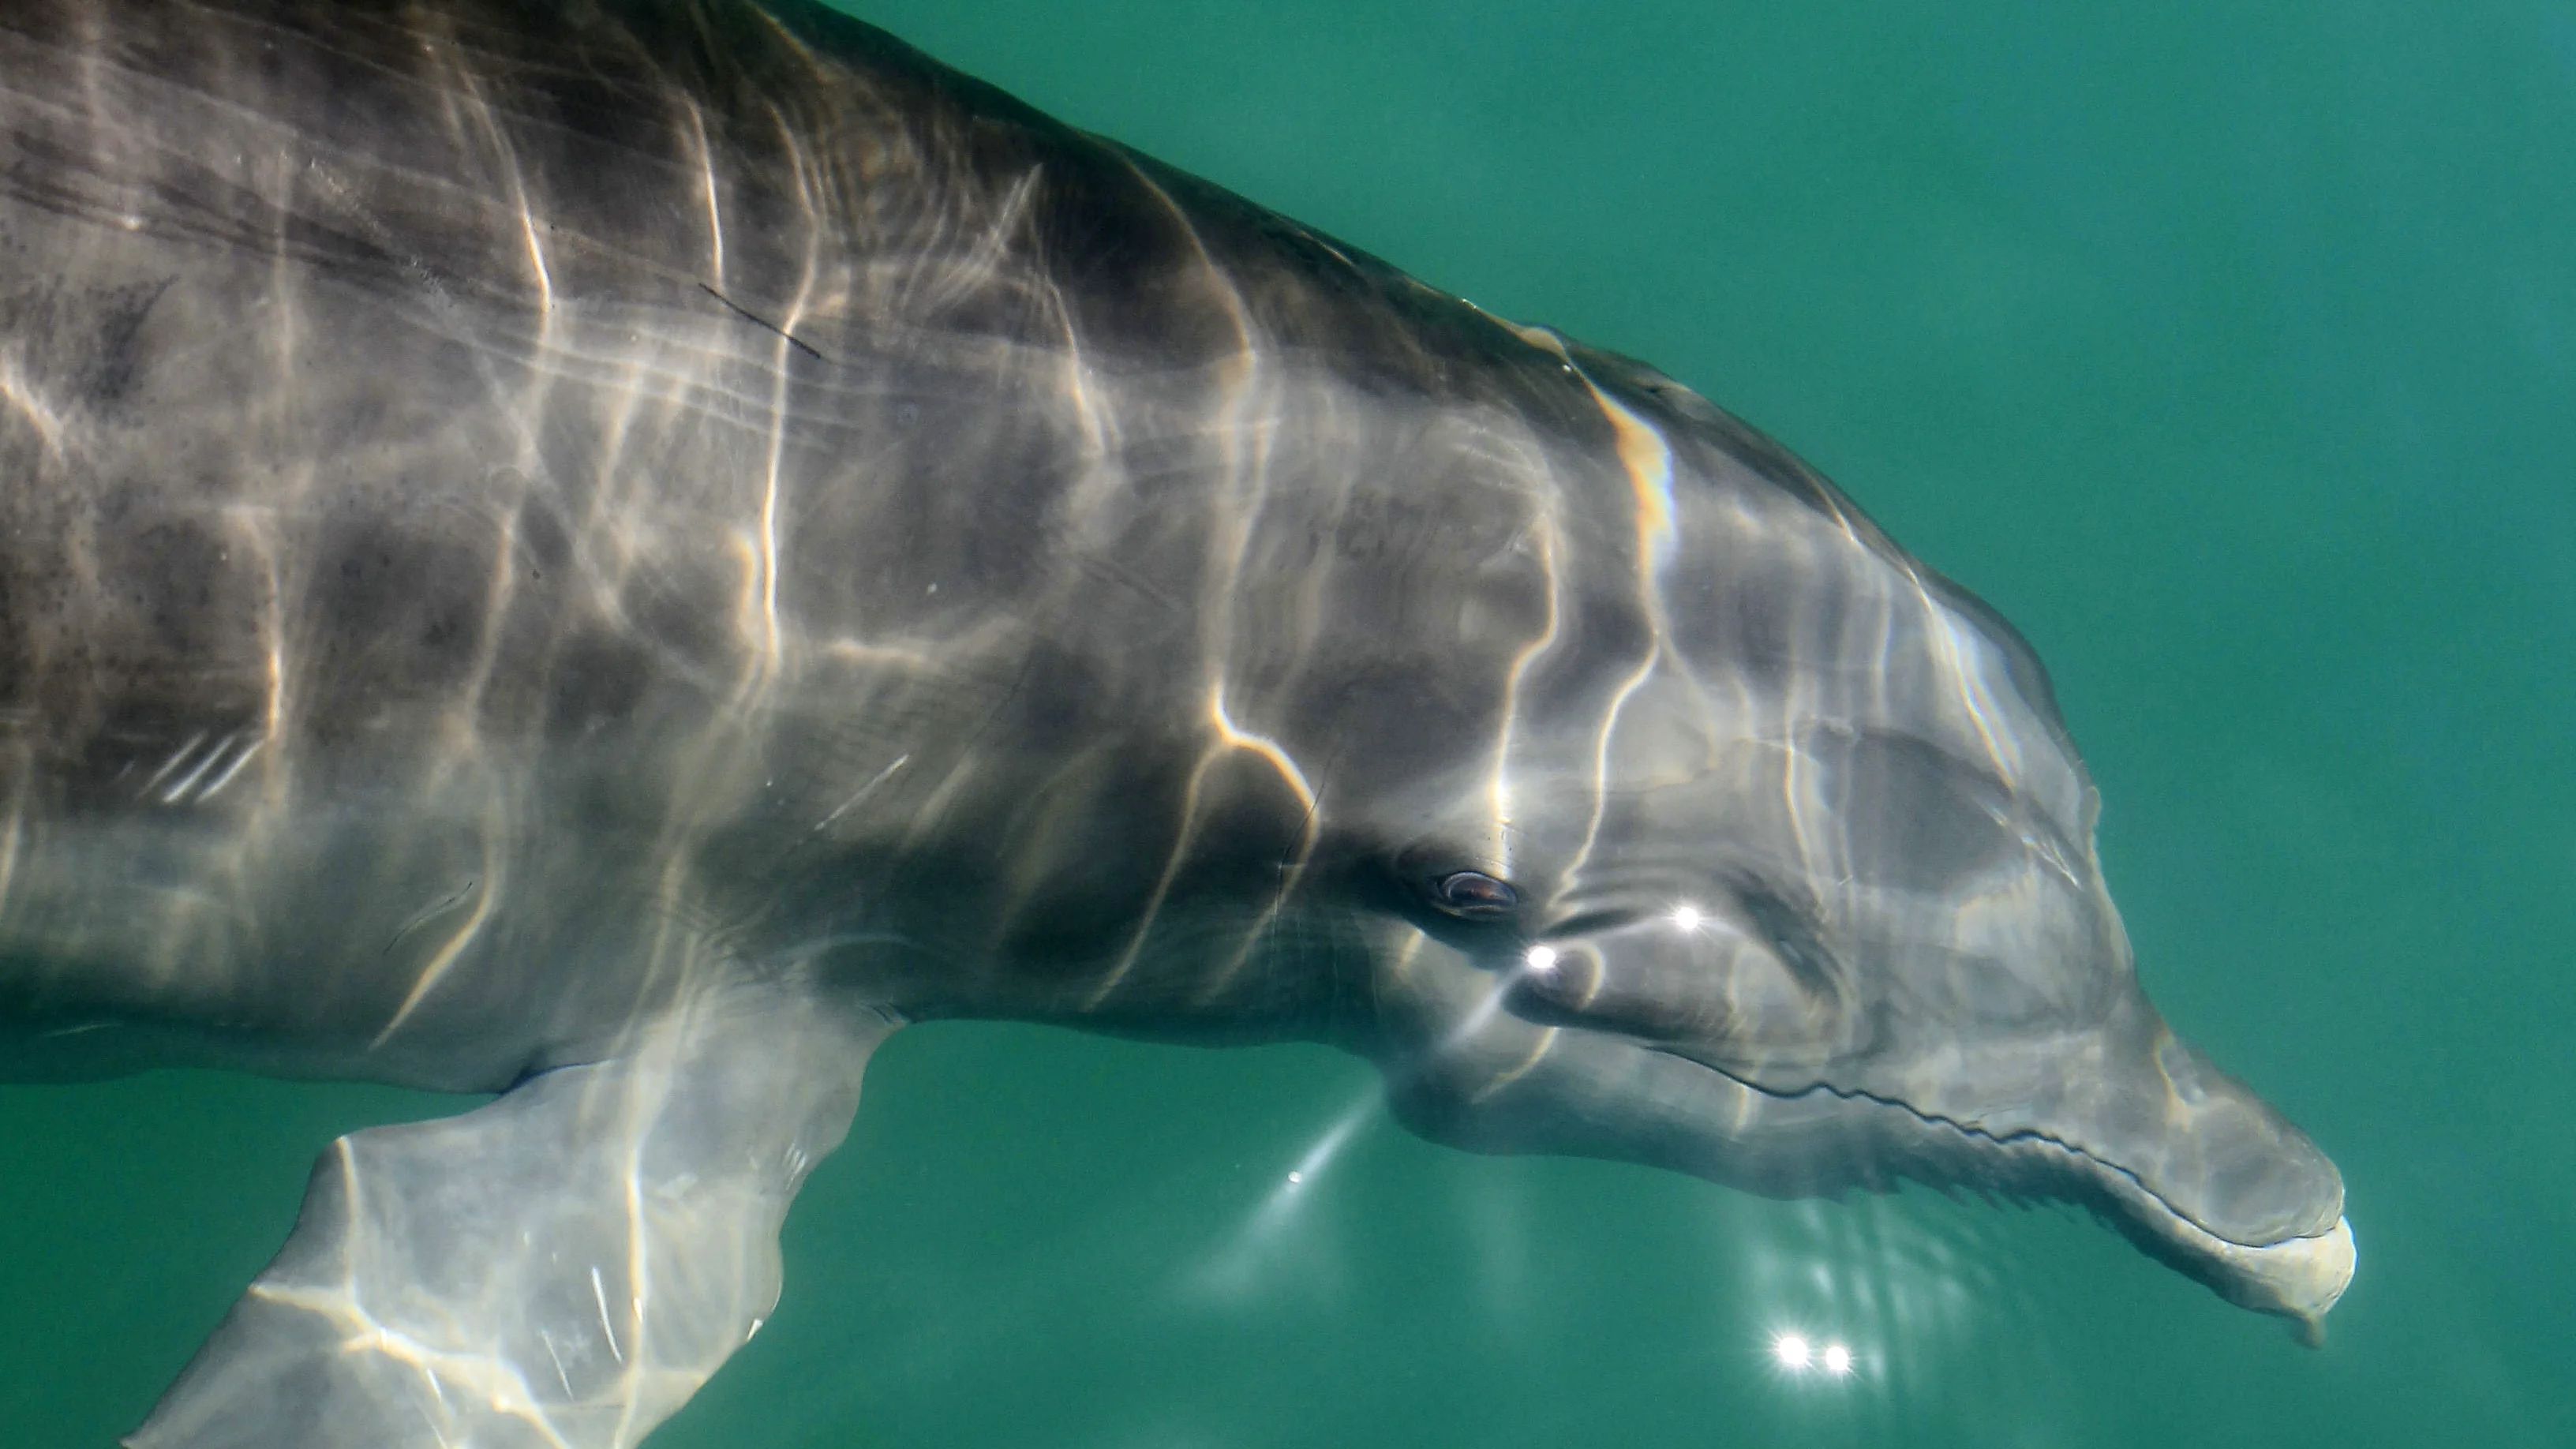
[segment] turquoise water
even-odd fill
[[[851,1145],[816,1177],[789,1226],[789,1294],[772,1324],[654,1446],[1807,1444],[2576,1444],[2576,951],[2576,13],[2559,4],[1858,5],[1052,4],[908,0],[859,8],[942,58],[1342,236],[1487,307],[1645,357],[1775,433],[1855,493],[1902,541],[1997,604],[2040,646],[2107,800],[2103,849],[2151,992],[2177,1025],[2313,1132],[2346,1173],[2362,1268],[2320,1352],[2150,1263],[2081,1217],[1910,1193],[1838,1204],[1770,1204],[1634,1168],[1448,1154],[1370,1115],[1365,1071],[1324,1051],[1188,1052],[983,1025],[905,1032],[879,1056]],[[313,1153],[337,1131],[456,1104],[387,1092],[169,1073],[92,1087],[0,1089],[0,1446],[102,1445],[133,1423],[285,1232]],[[1775,1373],[1765,1344],[1785,1327],[1851,1344],[1859,1371],[1836,1383]],[[1296,1217],[1256,1232],[1265,1197],[1341,1127]]]

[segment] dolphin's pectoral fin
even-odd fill
[[[452,1119],[363,1131],[337,1141],[318,1163],[294,1234],[129,1442],[136,1449],[522,1449],[624,1449],[677,1409],[765,1321],[780,1291],[778,1228],[809,1167],[841,1141],[855,1112],[865,1059],[891,1026],[873,1017],[848,1021],[801,1003],[708,1008],[666,1021],[618,1058],[537,1076],[480,1109]]]

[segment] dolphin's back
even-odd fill
[[[1615,691],[1654,625],[1637,590],[1638,494],[1613,413],[1668,438],[1685,488],[1723,497],[1759,547],[1807,535],[1796,578],[1720,556],[1789,633],[1720,637],[1752,611],[1695,606],[1725,672],[1828,658],[1845,597],[1903,617],[1926,575],[1768,440],[1642,369],[1498,321],[1308,229],[1043,117],[815,4],[46,0],[0,17],[1,334],[0,494],[0,769],[17,834],[0,942],[35,1019],[84,1024],[90,1012],[209,1020],[363,1056],[366,1072],[480,1085],[552,1059],[673,990],[646,937],[657,923],[754,951],[739,922],[865,877],[857,847],[801,873],[721,844],[792,808],[919,853],[906,813],[935,800],[955,840],[1020,842],[1021,857],[943,862],[1014,882],[1056,955],[1113,938],[1143,902],[1110,894],[1038,800],[1078,742],[1095,836],[1158,858],[1204,735],[1244,720],[1331,751],[1339,787],[1357,800],[1462,766],[1453,741],[1494,737],[1504,711]],[[1513,660],[1543,626],[1568,645],[1523,680]],[[899,759],[904,774],[853,814],[842,805]],[[1999,627],[1985,640],[2009,662],[2029,652]]]
[[[1006,828],[1028,793],[1013,764],[1103,720],[1161,718],[1207,642],[1192,626],[1248,508],[1402,447],[1435,400],[1472,399],[1497,414],[1550,395],[1552,366],[1501,325],[1281,219],[1057,124],[851,20],[809,4],[383,4],[334,0],[52,0],[0,14],[0,530],[0,785],[12,820],[0,924],[14,1014],[52,1029],[106,1020],[221,1021],[249,1040],[330,1044],[313,1068],[493,1086],[670,991],[640,934],[669,912],[670,858],[800,789],[838,800],[899,753],[954,814]]]
[[[1252,338],[1346,386],[1519,404],[1527,347],[1494,322],[1304,230],[1070,130],[817,5],[342,4],[342,0],[54,0],[0,18],[0,189],[16,281],[5,288],[13,454],[8,536],[74,545],[7,548],[0,710],[44,709],[53,748],[70,748],[81,715],[168,713],[156,677],[226,729],[265,713],[281,649],[303,677],[298,722],[344,732],[479,679],[485,726],[569,724],[640,682],[604,664],[567,677],[622,676],[587,701],[507,700],[511,648],[594,650],[570,617],[598,602],[681,674],[718,689],[789,629],[914,619],[929,583],[970,574],[988,613],[1048,587],[1082,477],[1183,478],[1209,453]],[[760,629],[708,625],[746,566],[723,541],[746,532],[762,551],[796,528],[826,530],[845,552],[759,561]],[[502,599],[492,586],[497,533],[527,559]]]

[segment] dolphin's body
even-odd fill
[[[2315,1322],[2352,1269],[2336,1171],[2294,1127],[2171,1035],[2142,994],[2091,843],[2096,799],[2028,646],[1773,444],[1646,367],[1499,321],[1225,193],[1060,125],[803,0],[8,0],[0,38],[0,1075],[47,1078],[188,1061],[505,1094],[455,1120],[357,1133],[324,1155],[295,1235],[133,1441],[150,1446],[630,1445],[675,1408],[762,1322],[778,1291],[776,1227],[805,1170],[843,1136],[871,1047],[906,1020],[1006,1016],[1185,1041],[1320,1039],[1377,1061],[1406,1123],[1463,1146],[1632,1157],[1770,1194],[1827,1194],[1909,1178],[2076,1199],[2237,1303]]]

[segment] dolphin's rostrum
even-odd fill
[[[869,1050],[904,1021],[1003,1016],[1180,1040],[1319,1040],[1370,1058],[1414,1129],[1470,1148],[1628,1157],[1783,1196],[1924,1181],[2076,1200],[2234,1302],[2315,1324],[2353,1267],[2336,1170],[2296,1128],[2172,1034],[2141,993],[2093,845],[2096,798],[2029,646],[1777,446],[1647,367],[1481,313],[1311,231],[1027,108],[804,0],[16,0],[0,19],[0,1073],[28,1079],[187,1061],[504,1094],[454,1120],[356,1133],[323,1156],[295,1234],[132,1442],[145,1446],[631,1445],[764,1321],[780,1285],[775,1231],[797,1184],[848,1127]]]

